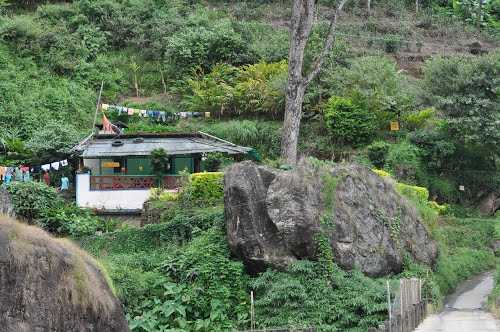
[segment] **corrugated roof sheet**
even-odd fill
[[[234,145],[228,142],[212,139],[205,137],[194,136],[192,137],[159,137],[143,138],[141,142],[137,142],[135,138],[98,138],[90,141],[85,144],[82,155],[83,158],[95,158],[121,156],[148,156],[155,149],[163,148],[170,155],[175,155],[199,153],[220,152],[231,154],[243,154],[249,152],[251,148]],[[124,144],[117,146],[112,144],[118,140]]]

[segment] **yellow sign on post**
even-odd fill
[[[118,162],[103,162],[102,167],[107,168],[115,168],[120,167],[120,163]]]
[[[391,121],[390,124],[390,130],[393,131],[399,131],[400,129],[399,122],[397,121]]]

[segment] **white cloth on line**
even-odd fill
[[[53,169],[58,170],[60,165],[59,162],[54,162],[49,165],[53,168]]]
[[[48,171],[50,170],[50,166],[52,165],[48,164],[43,164],[45,165],[41,165],[41,167],[44,171]]]
[[[61,161],[60,162],[61,166],[67,166],[68,165],[68,161],[66,159]]]

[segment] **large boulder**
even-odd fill
[[[479,204],[479,210],[481,214],[487,216],[491,216],[495,214],[499,209],[500,211],[500,194],[499,194],[495,192],[491,192],[486,195],[486,196],[482,198]]]
[[[91,257],[67,240],[51,238],[47,233],[35,227],[25,225],[0,216],[0,320],[1,330],[7,332],[41,332],[45,331],[64,332],[70,331],[79,332],[101,331],[106,332],[117,332],[130,331],[120,303],[114,295],[99,266]]]
[[[410,253],[416,261],[432,266],[435,262],[438,252],[436,243],[430,237],[415,207],[395,191],[391,181],[380,177],[367,168],[352,164],[331,165],[326,163],[303,162],[292,171],[280,171],[247,162],[232,165],[225,173],[225,210],[228,239],[232,252],[243,260],[251,271],[258,272],[269,266],[281,268],[298,259],[317,259],[318,235],[323,234],[329,241],[336,264],[347,270],[357,268],[370,276],[381,276],[402,271],[404,251]]]

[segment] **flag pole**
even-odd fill
[[[101,84],[100,89],[96,106],[96,109],[93,122],[93,125],[91,129],[92,133],[93,134],[95,130],[95,127],[97,119],[97,115],[100,105],[103,88],[104,81],[102,81]]]

